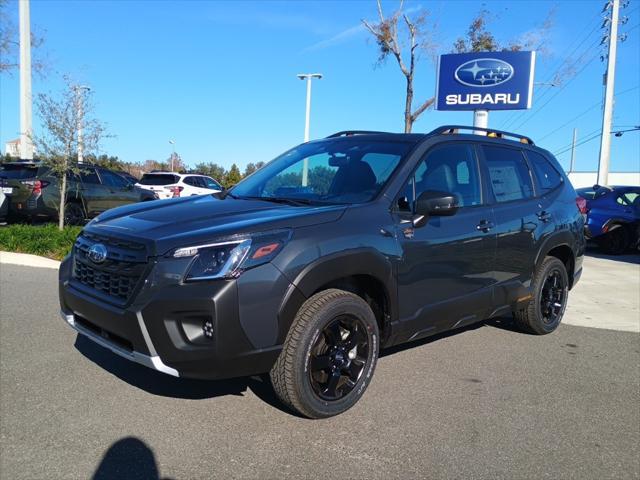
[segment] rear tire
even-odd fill
[[[619,226],[602,236],[598,241],[599,245],[603,252],[612,255],[619,255],[625,252],[629,245],[630,240],[628,230],[623,226]]]
[[[514,312],[514,319],[519,328],[528,333],[540,335],[551,333],[559,326],[566,308],[568,297],[568,275],[564,263],[555,257],[546,257],[535,274],[533,282],[533,295],[526,306]]]
[[[351,408],[363,395],[374,372],[379,350],[379,335],[377,321],[369,305],[361,298],[349,292],[336,289],[330,289],[315,294],[304,303],[298,312],[287,335],[281,354],[270,372],[270,377],[275,391],[281,401],[304,416],[315,419],[337,415]]]

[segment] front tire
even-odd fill
[[[559,326],[566,308],[568,297],[568,275],[564,263],[555,257],[546,257],[543,261],[536,273],[533,282],[533,296],[525,307],[514,312],[514,317],[517,325],[523,330],[529,333],[540,335],[551,333]]]
[[[378,357],[379,345],[379,333],[376,319],[369,305],[361,298],[349,292],[336,289],[330,289],[315,294],[304,303],[298,312],[289,331],[281,353],[269,374],[276,394],[287,405],[308,418],[324,418],[340,414],[352,407],[363,395],[372,377]]]

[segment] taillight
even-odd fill
[[[579,196],[577,197],[576,198],[576,204],[579,210],[582,214],[588,214],[587,201],[585,198]]]
[[[27,181],[22,181],[21,183],[28,186],[32,187],[32,194],[37,195],[41,194],[42,193],[42,189],[48,186],[50,182],[38,180],[29,180]]]
[[[167,187],[164,187],[172,193],[172,196],[173,198],[180,197],[180,192],[185,188],[181,186],[171,186]]]

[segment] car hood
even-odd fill
[[[113,236],[147,244],[150,256],[162,255],[175,248],[206,243],[221,237],[239,234],[285,228],[296,228],[337,221],[346,209],[345,205],[317,206],[294,206],[257,200],[246,200],[227,197],[222,200],[212,195],[203,195],[184,198],[145,202],[116,208],[103,213],[85,227],[85,231],[99,235]]]

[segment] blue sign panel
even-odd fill
[[[436,110],[511,110],[531,108],[535,59],[535,52],[510,52],[487,52],[440,55],[438,67],[438,79],[436,95]]]

